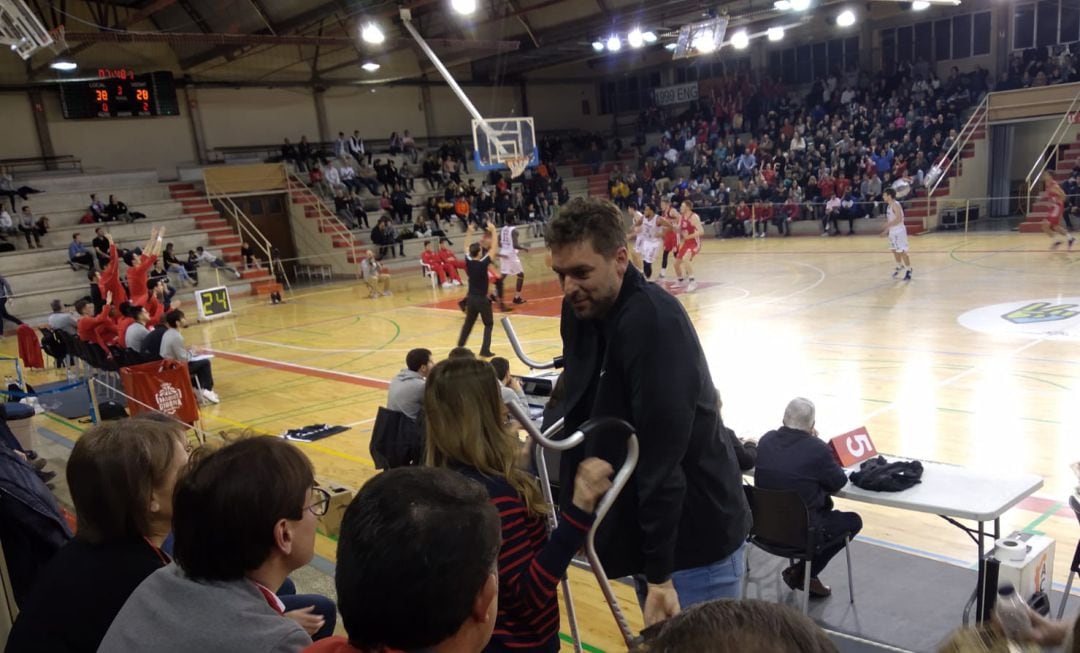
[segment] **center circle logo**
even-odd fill
[[[986,306],[965,312],[957,318],[959,324],[974,331],[994,335],[1012,335],[1038,339],[1080,340],[1080,297],[1060,297],[1056,298],[1024,300]]]

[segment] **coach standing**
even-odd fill
[[[611,416],[626,420],[635,427],[640,444],[640,459],[635,475],[620,496],[596,538],[599,555],[610,577],[635,575],[646,627],[677,613],[680,608],[718,598],[739,598],[744,570],[743,549],[751,520],[734,451],[722,434],[715,390],[696,332],[680,302],[657,285],[650,283],[629,263],[624,226],[618,209],[607,200],[579,199],[568,202],[549,225],[546,238],[564,294],[561,323],[565,370],[566,433],[571,433],[589,418]],[[625,456],[625,441],[599,436],[562,455],[560,477],[571,478],[580,461],[596,455],[618,464]],[[564,484],[560,503],[568,505],[573,484]]]

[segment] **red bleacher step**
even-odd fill
[[[1034,233],[1041,232],[1042,230],[1041,220],[1036,222],[1030,222],[1026,221],[1019,224],[1019,231],[1022,233]]]

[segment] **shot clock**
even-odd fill
[[[98,78],[94,80],[63,83],[60,87],[60,94],[63,116],[68,119],[165,116],[179,115],[179,108],[172,74],[167,71],[138,75],[127,69],[103,69],[98,69]]]
[[[198,289],[195,294],[199,317],[200,320],[208,320],[223,317],[231,313],[231,304],[227,287],[213,287],[215,288]]]

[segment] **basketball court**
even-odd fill
[[[1067,464],[1080,458],[1080,362],[1073,353],[1080,330],[1074,279],[1080,252],[1051,252],[1037,235],[980,234],[964,236],[934,235],[912,238],[913,282],[891,280],[892,262],[882,237],[707,240],[698,262],[699,290],[678,296],[696,325],[724,403],[724,421],[742,437],[756,438],[779,425],[785,404],[794,396],[807,396],[818,405],[818,429],[825,437],[866,425],[879,451],[1009,474],[1024,472],[1044,477],[1045,487],[1003,517],[1002,529],[1044,532],[1058,541],[1054,578],[1060,591],[1070,560],[1075,520],[1065,501],[1075,482]],[[367,448],[377,407],[384,403],[387,385],[412,347],[428,347],[441,360],[455,343],[463,316],[456,305],[464,290],[433,290],[419,277],[394,281],[394,296],[370,301],[362,283],[348,282],[296,291],[280,306],[254,300],[234,300],[235,316],[189,328],[185,340],[215,352],[215,376],[222,403],[202,410],[209,430],[250,429],[269,435],[315,423],[349,426],[348,431],[300,447],[313,459],[319,475],[356,488],[376,473]],[[974,583],[974,549],[967,537],[935,516],[847,503],[864,516],[863,542],[957,567]],[[540,361],[560,354],[558,285],[537,251],[525,255],[527,304],[510,314],[527,355]],[[590,573],[570,570],[584,641],[599,650],[621,650],[621,638]],[[87,425],[46,414],[36,419],[40,434],[73,442]],[[525,373],[501,330],[496,328],[493,351],[510,359],[515,373]],[[641,625],[629,586],[615,585],[635,629]],[[325,570],[334,560],[335,541],[320,535],[317,549]],[[31,384],[57,379],[59,372],[33,373]],[[841,581],[829,603],[846,604]],[[15,355],[14,339],[7,339],[0,354]],[[1051,302],[1059,311],[1027,306]],[[957,604],[952,619],[959,625],[962,605]],[[469,345],[478,348],[479,332]]]

